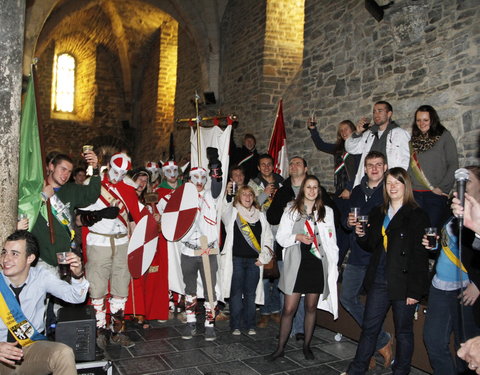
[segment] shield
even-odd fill
[[[162,231],[165,238],[169,241],[178,241],[189,231],[195,220],[199,205],[198,193],[194,184],[190,183],[185,183],[185,184],[174,190],[169,200],[161,217]]]
[[[148,269],[155,255],[157,249],[158,235],[157,223],[151,214],[147,213],[149,211],[145,208],[141,211],[144,215],[138,223],[135,228],[130,239],[128,249],[128,265],[132,278],[140,278]]]

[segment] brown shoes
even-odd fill
[[[393,359],[393,355],[392,348],[393,338],[391,338],[387,344],[382,348],[378,350],[378,352],[384,359],[384,367],[386,368],[390,367],[391,364]]]
[[[268,326],[269,318],[270,320],[270,315],[261,315],[259,322],[257,323],[257,327],[260,328],[266,328]]]
[[[271,320],[277,324],[280,324],[281,316],[281,314],[279,313],[275,313],[271,314]]]

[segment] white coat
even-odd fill
[[[278,229],[276,237],[277,242],[284,248],[283,252],[284,270],[280,275],[279,286],[280,290],[288,295],[292,294],[301,261],[301,255],[300,242],[295,239],[297,233],[293,233],[294,224],[300,220],[300,215],[297,210],[292,213],[288,205],[282,216]],[[337,266],[338,258],[338,247],[336,242],[336,238],[333,211],[330,207],[326,207],[326,213],[324,221],[317,222],[319,234],[318,236],[326,255],[328,275],[327,281],[329,290],[329,294],[326,299],[321,293],[317,307],[316,308],[330,312],[334,316],[334,320],[338,318],[338,299],[337,288],[338,270]]]
[[[220,264],[219,268],[220,276],[219,284],[221,289],[221,294],[222,298],[229,298],[230,296],[231,284],[233,272],[233,242],[235,221],[238,213],[237,209],[230,202],[225,208],[222,215],[222,221],[224,222],[226,233],[224,247],[220,256]],[[267,246],[273,250],[273,237],[270,225],[267,221],[264,213],[260,211],[260,220],[262,228],[262,231],[260,243],[262,251],[260,253],[258,258],[263,264],[267,264],[271,259],[271,252],[265,247]],[[264,301],[263,270],[263,266],[260,266],[260,275],[256,290],[256,296],[255,303],[263,305]]]
[[[407,170],[409,165],[410,157],[409,143],[411,135],[407,131],[399,127],[396,127],[391,130],[387,136],[386,149],[386,155],[388,163],[388,168],[401,167]],[[355,179],[354,183],[354,187],[359,185],[365,173],[364,165],[366,156],[370,150],[375,138],[374,134],[368,129],[363,133],[361,137],[356,137],[350,136],[345,142],[345,150],[351,154],[362,154]]]

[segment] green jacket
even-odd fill
[[[47,263],[53,266],[57,266],[56,252],[60,252],[69,251],[71,242],[70,235],[67,227],[63,225],[53,216],[55,240],[51,245],[50,237],[50,233],[47,222],[43,216],[39,214],[36,222],[31,232],[35,235],[39,242],[40,248],[40,258]],[[99,176],[92,176],[88,185],[80,185],[73,183],[67,183],[60,188],[56,193],[59,199],[65,204],[70,203],[70,212],[74,221],[74,209],[87,206],[95,202],[100,194],[101,185]]]

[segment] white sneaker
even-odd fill
[[[241,335],[241,331],[238,329],[236,329],[232,331],[232,335],[238,336]]]
[[[248,331],[248,335],[256,335],[256,333],[255,329],[249,329]]]

